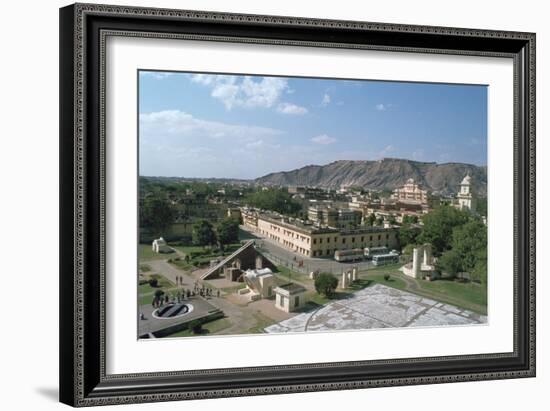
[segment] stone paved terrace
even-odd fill
[[[145,319],[139,319],[139,326],[138,332],[140,336],[149,333],[154,333],[178,324],[205,317],[211,312],[217,308],[203,298],[198,296],[186,299],[182,302],[193,305],[193,311],[185,315],[173,318],[164,318],[160,319],[153,317],[152,313],[156,309],[150,304],[140,306],[140,312],[144,314]]]
[[[352,294],[349,298],[337,300],[321,307],[315,311],[299,314],[291,318],[265,328],[266,333],[276,333],[314,331],[346,330],[401,327],[463,325],[487,323],[487,317],[473,312],[379,284],[375,284]]]

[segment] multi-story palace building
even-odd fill
[[[458,203],[458,208],[462,210],[466,210],[475,211],[475,196],[473,184],[472,179],[470,175],[466,175],[460,184],[460,189],[457,195]]]
[[[398,230],[394,228],[372,227],[365,227],[346,229],[318,226],[299,220],[286,217],[273,213],[250,209],[243,209],[242,212],[244,224],[263,236],[298,254],[308,257],[333,257],[336,250],[341,250],[371,247],[385,246],[389,248],[398,248]],[[255,214],[254,218],[249,214]]]
[[[308,219],[316,224],[333,228],[353,228],[360,225],[362,217],[361,211],[352,209],[348,209],[314,206],[308,207]]]
[[[404,203],[414,203],[426,205],[428,204],[428,194],[427,190],[422,189],[420,184],[415,183],[414,179],[410,178],[403,187],[394,190],[393,194],[393,198],[398,201]]]

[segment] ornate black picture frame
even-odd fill
[[[535,34],[531,33],[297,18],[83,4],[76,4],[60,9],[60,210],[61,214],[60,289],[60,401],[75,406],[81,406],[268,394],[527,377],[535,377]],[[105,194],[105,61],[105,39],[109,36],[137,36],[157,38],[188,38],[232,42],[307,46],[513,58],[514,65],[514,352],[462,356],[363,361],[223,369],[196,371],[191,370],[123,375],[108,375],[105,370]]]

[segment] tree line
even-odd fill
[[[468,211],[464,211],[448,205],[441,205],[422,218],[423,225],[420,227],[412,223],[405,223],[401,226],[399,234],[400,245],[406,253],[417,245],[428,243],[432,245],[433,253],[437,258],[437,267],[441,272],[453,277],[467,273],[470,280],[486,284],[487,280],[487,227],[479,216]]]

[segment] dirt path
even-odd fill
[[[190,274],[185,271],[181,270],[169,263],[165,260],[152,260],[147,262],[153,272],[163,275],[165,277],[174,284],[177,284],[176,277],[183,277],[183,286],[191,288],[193,287],[195,280]]]

